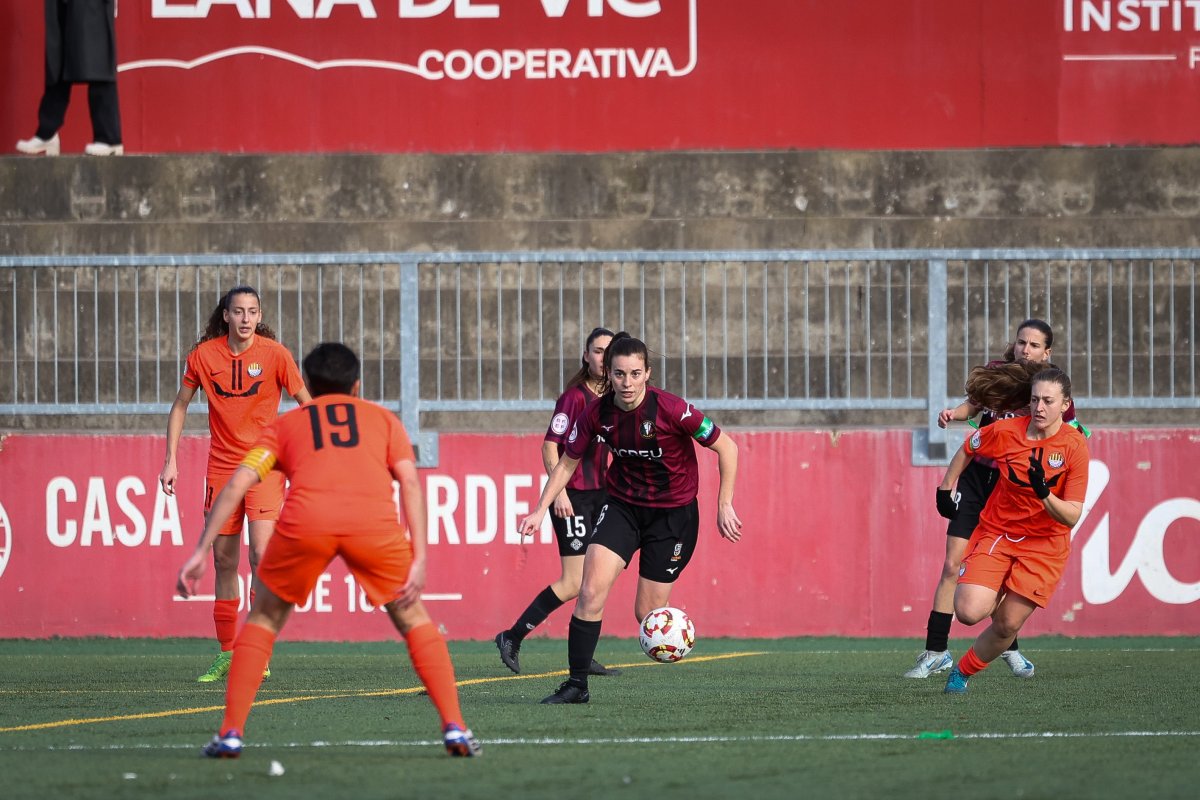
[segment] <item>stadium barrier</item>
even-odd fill
[[[185,356],[222,291],[249,282],[262,292],[266,319],[298,357],[325,338],[346,341],[364,357],[364,396],[396,409],[412,433],[422,466],[438,465],[438,430],[535,430],[576,364],[584,335],[598,323],[644,337],[654,353],[655,382],[742,426],[889,424],[914,427],[912,463],[944,463],[950,442],[935,422],[939,410],[956,402],[969,368],[999,355],[1020,318],[1045,317],[1057,330],[1053,359],[1071,374],[1081,412],[1090,424],[1155,424],[1198,408],[1196,284],[1200,249],[1030,250],[647,251],[0,257],[0,330],[0,410],[10,428],[44,428],[42,420],[58,414],[61,428],[88,428],[92,415],[164,416],[178,388]]]
[[[943,470],[910,464],[911,436],[906,430],[731,431],[742,452],[735,506],[745,526],[743,541],[731,545],[715,532],[716,458],[701,452],[700,539],[696,554],[671,598],[696,620],[701,641],[710,636],[908,636],[917,650],[944,552],[945,523],[934,511],[933,494]],[[17,433],[4,438],[0,469],[0,638],[67,636],[212,636],[211,570],[200,586],[200,603],[173,599],[175,576],[200,535],[207,437],[185,436],[181,445],[178,497],[165,497],[156,484],[163,453],[163,436],[57,436]],[[1132,634],[1200,635],[1200,497],[1194,467],[1200,460],[1200,427],[1186,429],[1097,429],[1092,438],[1089,494],[1062,583],[1048,608],[1033,615],[1021,638],[1049,633],[1076,636]],[[446,434],[442,434],[440,467],[421,470],[429,507],[429,566],[425,597],[433,615],[453,639],[489,639],[508,624],[560,569],[549,525],[529,541],[517,536],[517,522],[535,502],[543,481],[539,435]],[[299,639],[375,640],[395,635],[378,610],[372,609],[339,562],[329,569],[289,624],[287,637]],[[606,611],[605,634],[627,637],[635,654],[632,594],[636,581],[632,570],[618,580]],[[555,613],[537,635],[565,636],[570,610]]]

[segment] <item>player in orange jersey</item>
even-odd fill
[[[981,456],[995,460],[1000,472],[998,483],[982,512],[962,562],[954,598],[954,614],[964,624],[975,624],[990,616],[991,623],[949,673],[945,693],[965,694],[969,678],[1004,653],[1034,610],[1047,605],[1063,573],[1070,550],[1070,532],[1082,514],[1088,480],[1089,454],[1085,435],[1063,419],[1072,402],[1070,378],[1062,371],[1051,367],[1033,376],[1030,416],[1000,420],[971,434],[952,460],[939,491],[952,489],[971,457]]]
[[[277,417],[283,390],[303,405],[311,399],[290,351],[276,341],[273,331],[263,323],[259,294],[250,286],[237,286],[222,296],[203,333],[188,355],[181,388],[169,412],[165,463],[159,479],[165,494],[173,495],[178,477],[177,450],[189,404],[198,389],[203,389],[208,401],[211,442],[205,484],[204,511],[210,515],[213,501],[265,426]],[[201,683],[221,680],[228,671],[236,631],[239,600],[238,573],[243,516],[249,519],[250,567],[256,571],[283,501],[284,483],[282,475],[273,475],[222,519],[221,536],[213,549],[216,584],[213,617],[220,650],[209,669],[196,680]]]
[[[305,601],[331,559],[340,555],[373,604],[384,607],[408,646],[409,656],[442,720],[444,747],[453,756],[478,756],[482,748],[462,720],[453,668],[447,646],[420,599],[426,578],[426,509],[410,440],[399,420],[380,406],[358,399],[360,366],[357,356],[344,344],[323,342],[304,358],[304,374],[315,401],[288,413],[269,425],[216,499],[197,549],[180,570],[177,589],[184,597],[192,594],[206,567],[208,550],[219,537],[222,516],[233,511],[248,491],[276,469],[290,480],[289,496],[258,570],[259,594],[236,642],[226,690],[226,713],[218,733],[203,751],[209,757],[238,757],[242,748],[242,732],[276,639],[295,604]],[[400,482],[400,498],[410,535],[398,519],[392,488],[393,477]]]
[[[959,479],[954,493],[945,492],[938,503],[939,513],[948,519],[944,549],[944,558],[928,618],[924,649],[904,677],[919,679],[950,670],[955,662],[948,645],[953,616],[953,600],[959,568],[969,540],[999,475],[993,461],[977,456],[968,462]],[[1028,363],[1036,372],[1038,363],[1048,365],[1054,340],[1053,328],[1043,320],[1031,318],[1018,323],[1014,340],[1009,343],[1001,359],[990,361],[971,370],[966,383],[966,400],[957,406],[940,411],[937,424],[944,429],[953,421],[968,421],[977,416],[980,429],[999,419],[1028,415],[1031,372],[1021,366]],[[1002,656],[1014,676],[1031,678],[1036,670],[1033,663],[1021,653],[1016,639]]]

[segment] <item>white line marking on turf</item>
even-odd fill
[[[602,745],[789,742],[806,743],[857,741],[891,741],[920,740],[922,735],[913,733],[866,733],[859,734],[710,736],[579,738],[516,738],[480,739],[487,746],[529,745],[592,746]],[[1000,732],[955,733],[953,740],[1084,739],[1198,737],[1200,731],[1120,731],[1102,732],[1029,731],[1004,733]],[[268,743],[250,743],[252,749],[348,748],[409,747],[441,746],[440,740],[363,740]],[[0,752],[76,752],[198,749],[201,744],[119,744],[115,745],[65,745],[0,747]]]

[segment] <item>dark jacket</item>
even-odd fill
[[[99,82],[116,80],[115,0],[44,0],[46,44],[46,84],[50,85],[61,82]]]

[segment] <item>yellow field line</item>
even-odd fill
[[[151,719],[223,711],[224,705],[218,705],[114,716],[64,720],[9,727],[0,727],[0,733],[21,732],[100,723]],[[417,694],[425,690],[423,686],[410,688],[354,692],[256,700],[254,706],[261,706],[335,699],[395,696]],[[528,680],[563,676],[569,674],[566,669],[535,674],[491,677],[462,680],[457,682],[459,687],[508,681]],[[692,664],[753,656],[766,655],[762,652],[744,652],[688,658],[687,663]],[[637,662],[609,666],[622,669],[661,666],[653,663]]]

